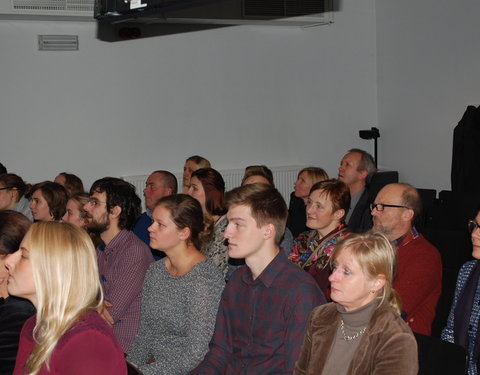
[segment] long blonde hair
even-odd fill
[[[26,367],[29,375],[37,374],[44,362],[49,369],[49,361],[57,343],[61,337],[86,311],[95,310],[103,303],[103,294],[100,281],[95,250],[91,239],[85,231],[69,223],[51,222],[38,222],[33,224],[25,236],[24,243],[30,254],[30,260],[36,292],[37,306],[36,324],[33,332],[33,336],[36,343],[26,363]]]
[[[400,316],[401,310],[401,302],[400,297],[394,289],[392,285],[396,274],[397,262],[397,251],[389,240],[382,234],[378,232],[370,231],[363,234],[351,234],[345,239],[338,243],[330,260],[331,262],[335,261],[344,249],[349,248],[356,260],[367,277],[375,278],[382,274],[385,278],[385,284],[382,290],[381,300],[379,306],[385,303],[389,303],[396,311]]]

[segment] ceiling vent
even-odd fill
[[[95,0],[0,0],[0,19],[35,19],[58,20],[80,20],[82,21],[93,20],[94,6]]]

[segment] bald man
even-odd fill
[[[421,211],[421,201],[418,191],[412,186],[408,184],[389,184],[380,190],[371,206],[371,213],[373,220],[373,229],[382,232],[391,241],[395,244],[398,250],[398,262],[397,275],[393,286],[400,295],[402,302],[402,309],[405,315],[405,319],[413,331],[430,336],[432,323],[435,317],[435,310],[441,292],[442,270],[441,258],[437,249],[420,234],[416,230],[413,225],[414,219]]]

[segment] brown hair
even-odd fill
[[[189,240],[195,247],[197,250],[201,251],[211,234],[205,230],[204,217],[200,203],[194,198],[185,194],[174,194],[176,195],[167,196],[162,198],[156,203],[155,207],[161,206],[166,208],[170,213],[172,220],[179,229],[189,228],[191,233]]]
[[[65,184],[64,186],[67,191],[67,193],[71,196],[75,195],[75,194],[84,192],[84,188],[82,180],[77,176],[66,172],[62,172],[58,174],[62,176],[65,178]]]
[[[196,177],[201,183],[205,193],[205,208],[210,215],[223,215],[227,212],[224,201],[225,185],[223,178],[219,172],[212,168],[201,168],[192,173],[191,178]]]
[[[406,183],[399,183],[398,185],[404,188],[402,195],[402,201],[403,205],[413,210],[414,214],[412,221],[418,216],[419,216],[422,210],[422,202],[419,193],[417,189],[411,185]]]
[[[68,195],[66,189],[61,185],[57,183],[49,181],[45,181],[34,185],[31,191],[33,195],[33,193],[38,190],[40,190],[44,199],[45,199],[48,205],[50,213],[55,220],[60,220],[64,215],[66,211],[66,206],[68,199]]]
[[[28,194],[31,187],[31,186],[25,183],[22,178],[15,174],[10,173],[0,174],[0,182],[3,182],[7,188],[12,189],[16,189],[18,192],[17,203],[20,199],[20,198]]]
[[[16,252],[19,248],[22,240],[32,223],[26,216],[18,212],[10,210],[0,211],[0,255],[10,254]]]
[[[332,203],[333,212],[343,209],[345,213],[341,220],[342,223],[345,217],[349,210],[351,198],[349,189],[345,183],[336,179],[330,179],[315,183],[312,187],[310,191],[310,195],[315,191],[320,190],[322,191],[321,195],[325,195]]]
[[[243,176],[241,184],[242,186],[246,180],[250,177],[255,176],[260,176],[265,178],[268,182],[268,183],[274,187],[274,183],[273,174],[272,172],[267,166],[263,165],[252,165],[254,166],[249,166],[245,168],[244,176]]]
[[[226,204],[228,208],[237,205],[244,205],[249,207],[252,215],[256,222],[258,227],[271,223],[275,228],[275,244],[279,245],[284,234],[288,210],[285,202],[278,190],[269,185],[256,183],[238,187],[227,193],[226,198]]]

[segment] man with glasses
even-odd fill
[[[438,250],[420,234],[417,231],[413,225],[414,219],[421,211],[421,201],[418,191],[412,186],[408,184],[389,184],[380,190],[370,207],[373,220],[373,229],[381,232],[398,247],[398,260],[397,275],[393,285],[400,296],[402,301],[402,309],[405,314],[404,318],[414,332],[430,335],[432,323],[434,319],[436,306],[441,292],[442,270],[441,260]]]
[[[98,262],[100,275],[106,303],[101,312],[105,319],[113,325],[113,330],[120,345],[126,354],[136,335],[139,325],[142,291],[145,274],[153,258],[148,246],[137,237],[131,230],[141,210],[141,202],[135,191],[135,187],[129,183],[118,178],[106,177],[94,182],[90,190],[90,198],[84,207],[87,214],[87,229],[99,235],[103,242],[97,249]]]

